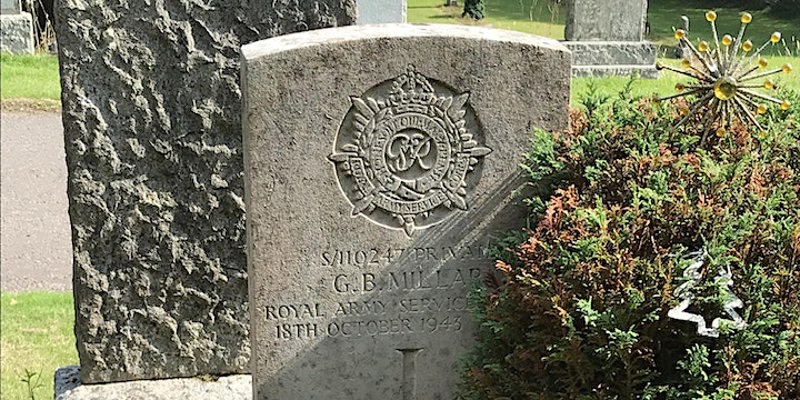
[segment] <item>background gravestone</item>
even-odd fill
[[[34,48],[33,43],[33,32],[32,17],[30,13],[20,11],[21,7],[20,0],[0,0],[0,52],[21,53],[32,53]]]
[[[257,2],[201,1],[196,0],[109,2],[66,0],[56,2],[56,26],[61,70],[63,115],[68,171],[68,193],[74,255],[75,330],[83,383],[246,373],[250,354],[242,176],[239,69],[240,44],[286,33],[355,23],[356,8],[354,0]]]
[[[647,0],[569,0],[568,5],[567,19],[565,29],[565,39],[569,41],[584,41],[588,40],[621,41],[638,42],[645,39],[645,33],[647,9]]]
[[[243,46],[243,71],[245,163],[252,354],[255,398],[260,400],[453,399],[461,358],[473,342],[473,327],[467,307],[467,290],[483,269],[495,265],[486,249],[508,231],[526,226],[527,211],[520,198],[527,182],[518,164],[529,150],[532,129],[538,127],[550,130],[566,129],[569,94],[570,54],[556,41],[508,31],[450,25],[383,25],[339,28],[284,36]]]
[[[648,0],[568,0],[564,44],[573,52],[573,76],[584,76],[627,75],[637,73],[644,77],[654,78],[658,76],[658,72],[655,68],[657,45],[645,41]]]
[[[402,23],[406,22],[406,14],[407,4],[406,0],[357,0],[358,10],[358,16],[357,21],[358,25],[388,23]]]

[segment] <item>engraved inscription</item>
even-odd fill
[[[365,250],[333,250],[321,252],[320,261],[320,267],[344,267],[351,266],[362,267],[380,265],[387,265],[402,256],[407,256],[417,262],[443,262],[453,260],[467,261],[472,260],[487,260],[488,249],[477,246],[444,246],[440,247],[385,248],[373,248]]]
[[[318,267],[326,270],[318,282],[318,293],[326,293],[324,303],[315,299],[300,303],[268,304],[258,311],[261,317],[274,324],[274,338],[280,340],[296,340],[332,337],[348,339],[421,334],[448,334],[464,330],[468,315],[467,287],[481,277],[479,265],[490,263],[488,248],[476,244],[433,247],[336,248],[321,250],[318,254]],[[400,259],[405,263],[401,268],[395,265]],[[387,269],[390,264],[397,267]]]
[[[479,268],[444,270],[437,270],[427,275],[422,267],[417,270],[399,272],[389,271],[384,277],[380,278],[373,273],[367,272],[354,276],[343,274],[337,274],[332,281],[335,292],[344,293],[366,293],[387,291],[421,291],[441,289],[448,289],[459,286],[464,286],[472,279],[477,279],[480,275]]]
[[[265,314],[267,320],[275,321],[275,338],[285,340],[315,338],[323,335],[348,338],[420,333],[455,332],[461,331],[463,327],[463,317],[467,310],[467,301],[465,297],[417,297],[398,300],[378,299],[366,301],[344,301],[336,303],[329,312],[320,312],[318,304],[295,305],[316,310],[313,314],[296,314],[288,313],[278,317],[277,310],[286,309],[294,305],[267,306]],[[334,319],[323,319],[329,316]]]
[[[320,328],[321,324],[315,323],[282,323],[275,326],[275,338],[285,340],[315,338],[324,335],[334,337],[339,336],[347,338],[356,337],[367,337],[387,335],[422,333],[432,333],[444,331],[457,332],[462,330],[462,316],[446,316],[438,317],[407,318],[403,317],[380,319],[365,319],[349,321],[333,321],[322,325],[325,329]]]
[[[353,216],[362,215],[371,221],[387,228],[404,230],[409,237],[416,230],[434,225],[442,221],[455,211],[468,209],[467,195],[479,178],[482,158],[492,151],[482,143],[483,136],[479,121],[469,102],[469,92],[457,93],[443,83],[427,78],[410,65],[406,72],[393,80],[384,82],[370,89],[360,97],[351,97],[352,106],[341,124],[330,159],[336,166],[336,173],[344,195],[351,203]]]

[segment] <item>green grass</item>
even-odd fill
[[[749,11],[753,16],[753,21],[748,27],[743,40],[749,39],[757,45],[766,42],[774,31],[781,31],[785,42],[769,48],[765,53],[769,55],[786,55],[787,48],[794,55],[799,56],[800,24],[800,12],[794,15],[782,15],[778,16],[768,10],[745,10],[737,8],[714,7],[715,2],[709,1],[659,0],[650,2],[648,15],[651,26],[650,39],[660,44],[675,45],[673,27],[680,27],[680,15],[686,15],[690,20],[690,31],[689,38],[696,43],[700,40],[713,41],[710,25],[705,19],[705,12],[710,9],[714,9],[718,15],[717,23],[719,35],[730,34],[733,38],[737,36],[741,25],[740,20],[741,11]]]
[[[4,293],[0,295],[0,332],[0,399],[29,399],[27,386],[21,381],[27,370],[38,374],[42,386],[35,390],[37,400],[47,398],[53,394],[52,375],[56,367],[78,363],[74,342],[72,297],[70,293],[50,293],[34,292],[18,294]],[[0,57],[0,77],[2,81],[2,98],[59,99],[58,67],[56,56],[11,56],[3,53]],[[478,24],[539,34],[559,39],[563,34],[562,15],[554,20],[544,1],[532,3],[487,0],[488,18]],[[408,19],[412,22],[477,24],[460,18],[461,7],[442,7],[443,0],[409,0]],[[658,6],[651,7],[651,20],[657,19],[661,24],[653,23],[653,34],[657,37],[671,37],[672,31],[669,17],[676,21],[681,13],[681,2],[677,0],[658,0]],[[673,93],[676,82],[686,82],[683,76],[664,70],[659,80],[641,80],[634,83],[632,96],[664,95]],[[596,86],[598,93],[613,96],[621,91],[628,79],[611,77],[602,79],[579,78],[572,80],[572,104],[586,92],[591,81]],[[768,36],[775,27],[788,32],[800,26],[800,21],[792,25],[785,21],[761,27],[759,22],[769,21],[770,16],[754,13],[756,20],[753,26],[753,37]],[[779,85],[800,91],[800,71],[788,75],[780,75],[776,80]],[[800,58],[769,57],[770,65],[778,66],[788,62],[800,70]],[[718,10],[722,29],[728,29],[725,20],[737,20],[738,13]],[[701,19],[704,7],[684,7],[684,12],[697,21]],[[665,62],[677,64],[677,60],[661,60]],[[696,22],[699,26],[705,28],[704,22]]]
[[[449,23],[488,26],[519,31],[563,40],[564,9],[552,5],[550,0],[485,0],[487,18],[477,22],[461,16],[462,7],[444,7],[445,0],[408,0],[408,21],[423,23]],[[771,66],[779,66],[788,62],[796,68],[791,75],[781,75],[776,78],[778,84],[800,91],[800,58],[773,56],[787,54],[800,55],[800,14],[779,18],[766,11],[753,11],[754,20],[745,36],[759,45],[768,39],[774,30],[782,31],[785,43],[769,47],[766,52]],[[712,40],[709,26],[704,17],[704,13],[713,6],[711,1],[659,0],[650,2],[649,17],[651,24],[651,40],[669,46],[675,45],[673,26],[680,25],[680,15],[687,15],[692,23],[690,35],[696,43],[699,39]],[[687,81],[683,76],[664,70],[658,80],[642,80],[635,83],[632,94],[646,96],[656,93],[662,95],[672,94],[676,83]],[[599,94],[615,95],[622,89],[628,79],[623,77],[611,77],[601,79],[579,78],[572,80],[572,104],[575,105],[575,99],[585,92],[590,81],[594,81]],[[717,12],[720,35],[727,33],[738,34],[740,9],[714,7]],[[660,60],[664,62],[678,64],[673,60]]]
[[[60,100],[59,70],[57,57],[53,55],[11,55],[3,52],[0,56],[0,99],[41,99]]]
[[[408,21],[416,23],[457,23],[488,26],[524,32],[557,39],[563,39],[565,14],[565,7],[552,4],[552,0],[485,0],[486,19],[476,22],[461,17],[462,7],[444,7],[444,0],[408,0]],[[715,1],[707,0],[686,1],[682,0],[659,0],[650,2],[648,16],[651,26],[649,40],[665,45],[674,45],[673,27],[679,27],[681,14],[690,17],[691,27],[690,38],[711,40],[711,30],[704,18],[705,10],[714,9],[718,12],[718,24],[720,36],[726,33],[736,36],[740,25],[739,16],[743,10],[730,7],[726,8],[717,6]],[[755,19],[744,36],[759,44],[767,41],[773,31],[782,31],[785,42],[772,47],[766,52],[770,55],[787,55],[787,49],[793,55],[800,56],[800,12],[794,15],[777,15],[766,10],[751,11]]]
[[[675,93],[675,85],[679,82],[688,83],[689,79],[682,75],[669,71],[661,71],[659,79],[651,80],[639,80],[634,83],[632,96],[650,96],[654,94],[663,96]],[[611,96],[618,94],[623,88],[629,78],[623,77],[606,77],[602,78],[572,78],[571,103],[573,107],[577,105],[576,100],[586,93],[589,82],[593,82],[599,94],[603,94]],[[774,76],[774,80],[777,86],[788,88],[800,93],[800,73],[796,71],[800,66],[800,58],[792,57],[769,57],[770,66],[778,67],[786,63],[790,63],[795,67],[795,71],[790,74],[779,74]],[[680,63],[676,60],[661,59],[660,61],[677,67]],[[758,91],[766,93],[766,89]]]
[[[408,0],[407,21],[414,23],[445,23],[487,26],[495,28],[512,30],[535,34],[556,39],[563,39],[565,18],[563,9],[553,5],[550,0],[485,0],[486,18],[480,21],[473,21],[468,18],[460,18],[463,10],[463,0],[459,2],[460,6],[448,7],[444,6],[445,0]]]
[[[478,22],[461,18],[462,7],[444,7],[445,0],[408,0],[408,22],[433,23],[445,23],[479,25],[520,31],[563,40],[564,8],[553,4],[551,0],[486,0],[486,18]],[[0,99],[45,99],[58,100],[60,96],[57,57],[52,55],[17,55],[1,54],[0,59]],[[690,37],[696,41],[700,39],[711,40],[710,28],[703,18],[704,11],[715,6],[711,0],[698,0],[689,2],[682,0],[658,0],[650,3],[649,16],[651,27],[650,39],[666,46],[674,45],[673,26],[679,25],[680,15],[688,15],[692,22]],[[746,37],[759,44],[766,40],[775,29],[783,32],[784,42],[769,48],[767,54],[789,54],[800,55],[800,15],[782,15],[780,19],[774,14],[767,11],[752,11],[755,20],[748,29]],[[720,34],[729,33],[735,35],[738,31],[740,9],[713,7],[717,10]],[[675,80],[661,80],[653,85],[656,91],[674,86]],[[625,79],[611,78],[600,86],[621,87]],[[578,89],[585,87],[584,80],[578,79],[572,83]],[[791,63],[800,69],[800,63],[795,60]]]
[[[25,293],[0,293],[0,348],[0,395],[3,400],[30,399],[27,385],[20,380],[25,377],[25,370],[38,374],[32,380],[39,379],[40,386],[34,390],[35,399],[52,399],[53,391],[53,374],[57,366],[74,365],[78,362],[73,329],[74,316],[72,294],[61,292],[29,292]]]

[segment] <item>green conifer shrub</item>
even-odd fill
[[[738,124],[724,139],[713,136],[700,146],[701,135],[670,129],[677,115],[673,105],[628,98],[624,93],[613,99],[603,99],[591,92],[584,100],[584,112],[573,111],[567,132],[535,132],[524,166],[538,194],[530,199],[532,228],[523,234],[512,234],[497,250],[497,268],[473,294],[473,307],[480,327],[478,345],[466,362],[464,389],[469,399],[613,400],[800,399],[800,112],[774,110],[765,116],[768,132],[759,139]],[[703,248],[708,252],[703,283],[695,288],[696,302],[692,309],[710,320],[723,315],[722,306],[731,297],[713,277],[720,268],[731,268],[733,283],[731,289],[745,304],[739,311],[748,324],[741,331],[723,323],[719,339],[699,336],[693,323],[667,318],[668,311],[678,303],[673,291],[686,280],[682,276],[690,261],[683,255]],[[794,104],[800,104],[797,94],[783,93]]]

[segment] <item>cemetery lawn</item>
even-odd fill
[[[31,380],[35,400],[53,398],[53,373],[58,366],[76,365],[78,361],[73,330],[74,311],[71,292],[43,292],[5,293],[0,295],[0,349],[0,391],[3,400],[31,399],[27,385],[21,381],[27,376],[25,371],[36,374]]]
[[[463,0],[459,0],[459,6],[444,6],[445,0],[407,0],[407,20],[411,23],[445,23],[483,26],[531,33],[556,39],[564,39],[564,32],[565,10],[551,4],[551,0],[485,0],[486,17],[482,20],[476,22],[468,18],[460,18],[463,11]]]
[[[408,0],[408,21],[420,23],[447,23],[486,26],[520,31],[563,40],[564,9],[551,4],[551,0],[486,0],[486,19],[479,21],[461,18],[462,6],[448,7],[443,6],[445,0]],[[0,97],[5,101],[12,99],[32,99],[57,102],[60,98],[59,70],[57,56],[48,54],[26,55],[0,54]],[[682,0],[660,0],[650,4],[649,15],[651,26],[650,39],[667,47],[674,44],[672,27],[678,24],[680,15],[688,15],[692,21],[690,37],[695,41],[699,38],[710,40],[710,31],[703,17],[704,11],[713,5],[710,0],[697,0],[689,2]],[[783,32],[784,42],[767,51],[767,55],[790,54],[800,57],[800,13],[779,18],[765,11],[753,11],[754,22],[748,29],[747,36],[759,44],[775,30]],[[638,82],[636,94],[669,93],[678,79],[671,73],[662,73],[667,79]],[[718,11],[720,34],[727,32],[737,34],[739,8],[714,8]],[[598,83],[598,87],[602,92],[606,87],[614,94],[624,83],[626,78],[609,78]],[[786,82],[787,86],[800,90],[800,72],[794,72]],[[771,65],[780,65],[784,62],[790,62],[796,69],[800,69],[800,59],[784,59],[770,58]],[[585,87],[587,79],[574,79],[573,84],[573,97]],[[58,109],[57,103],[49,108]]]
[[[59,68],[57,56],[47,54],[25,55],[14,55],[4,53],[0,55],[0,96],[3,100],[12,99],[33,99],[60,100]]]
[[[556,39],[564,39],[565,6],[553,5],[553,0],[485,0],[486,18],[477,22],[460,16],[463,10],[463,0],[459,0],[459,7],[444,7],[445,0],[408,0],[407,20],[413,23],[449,23],[488,26],[530,33]],[[736,7],[719,7],[719,2],[711,0],[659,0],[650,2],[648,14],[651,30],[648,39],[662,45],[674,46],[673,27],[679,26],[681,14],[690,17],[690,38],[696,42],[700,38],[708,41],[712,38],[709,25],[704,18],[705,11],[709,9],[717,10],[720,35],[727,33],[736,36],[740,27],[739,16],[744,9]],[[750,10],[754,18],[745,36],[759,45],[768,39],[774,30],[782,32],[785,43],[777,44],[772,51],[766,51],[768,55],[790,55],[800,56],[800,12],[794,15],[776,14],[765,10],[757,11]]]
[[[622,90],[629,78],[625,77],[605,77],[603,78],[573,78],[571,90],[571,107],[579,107],[576,101],[584,95],[590,84],[594,84],[599,94],[609,96],[615,96]],[[648,79],[636,81],[632,87],[632,96],[650,96],[654,94],[665,96],[675,93],[675,85],[679,82],[688,83],[690,79],[682,75],[669,71],[662,70],[659,79]],[[770,68],[778,68],[786,63],[790,63],[795,69],[793,73],[774,75],[774,81],[778,87],[784,87],[800,93],[800,57],[768,57]],[[659,62],[679,67],[679,60],[669,59],[659,59]],[[760,92],[767,93],[764,89]]]
[[[695,43],[701,40],[713,41],[710,25],[704,18],[705,12],[709,9],[714,9],[718,15],[717,24],[720,36],[727,33],[737,37],[740,26],[740,12],[749,11],[753,16],[753,22],[748,26],[744,39],[749,39],[758,46],[767,41],[774,30],[782,33],[784,43],[779,43],[771,50],[766,50],[765,55],[790,55],[800,56],[800,12],[793,15],[785,13],[777,15],[766,10],[755,11],[737,7],[718,7],[718,1],[659,0],[650,2],[648,16],[651,26],[649,39],[660,44],[671,45],[675,44],[673,27],[679,27],[681,14],[690,18],[690,31],[689,38]]]

